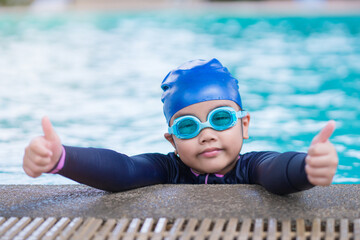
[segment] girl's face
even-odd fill
[[[223,175],[230,171],[235,166],[243,143],[243,139],[248,139],[248,129],[250,118],[249,114],[243,118],[238,120],[235,126],[223,131],[217,131],[211,128],[204,128],[196,137],[189,139],[180,139],[175,136],[165,132],[165,137],[173,146],[179,155],[180,159],[197,173],[215,173]],[[235,102],[228,100],[212,100],[198,103],[191,105],[180,110],[173,116],[170,122],[171,127],[175,118],[186,115],[192,115],[196,117],[202,122],[206,122],[208,113],[217,107],[226,106],[232,107],[237,111],[241,110]]]

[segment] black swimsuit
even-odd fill
[[[111,150],[94,148],[84,148],[64,146],[66,152],[65,165],[59,172],[59,174],[84,184],[97,188],[108,191],[116,192],[156,184],[259,184],[266,188],[270,192],[278,194],[286,194],[308,189],[314,186],[308,182],[304,167],[306,154],[305,153],[291,152],[282,153],[272,152],[252,152],[241,155],[235,166],[231,171],[224,175],[212,174],[196,174],[177,157],[173,152],[166,155],[158,153],[149,153],[129,157]]]

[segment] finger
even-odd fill
[[[36,173],[35,173],[27,167],[24,166],[23,168],[26,174],[31,177],[35,178],[41,175],[42,174]]]
[[[48,117],[46,115],[42,120],[42,126],[44,134],[45,139],[49,141],[55,140],[57,139],[57,135]]]
[[[27,161],[25,165],[27,167],[32,170],[32,172],[40,174],[43,173],[47,172],[52,169],[53,166],[52,165],[50,162],[50,158],[46,159],[44,159],[38,160],[41,162],[36,162],[32,160],[33,161]],[[48,162],[45,164],[43,163]]]
[[[41,174],[40,172],[36,172],[31,166],[31,161],[25,157],[24,156],[23,167],[23,168],[26,174],[29,176],[34,178],[40,176]]]
[[[336,167],[338,163],[338,159],[336,155],[314,156],[310,156],[308,155],[305,159],[306,164],[310,166],[315,168],[328,167]]]
[[[30,146],[28,146],[25,150],[25,152],[23,162],[25,163],[33,161],[32,159],[36,157],[37,155],[32,151]]]
[[[52,152],[48,147],[49,145],[47,141],[43,137],[39,137],[39,138],[32,140],[29,146],[29,150],[34,154],[39,155],[43,157],[50,157],[52,156]]]
[[[332,183],[332,179],[325,178],[321,177],[320,178],[318,177],[312,177],[308,175],[309,176],[307,176],[310,183],[317,186],[328,186]]]
[[[335,122],[334,120],[330,120],[327,124],[313,139],[311,145],[317,144],[318,143],[323,142],[323,143],[327,141],[330,137],[334,131],[335,129]]]
[[[331,141],[327,141],[324,143],[320,143],[313,145],[310,146],[308,150],[308,155],[313,156],[320,156],[327,155],[333,151],[335,151],[335,149],[331,143],[329,142]]]
[[[30,161],[36,165],[36,166],[41,167],[46,167],[50,165],[51,163],[51,158],[49,157],[42,157],[38,155],[30,160],[32,160],[33,161]]]
[[[313,177],[322,177],[331,178],[335,175],[336,171],[336,168],[328,167],[318,168],[314,168],[308,165],[306,165],[305,168],[307,175]]]
[[[26,158],[27,161],[32,162],[37,165],[43,166],[50,163],[48,162],[52,160],[51,159],[50,156],[42,156],[36,153],[29,148],[27,149],[25,154]]]
[[[26,150],[27,151],[24,157],[24,161],[31,162],[35,164],[36,165],[41,166],[45,166],[51,164],[51,157],[47,156],[44,157],[33,152],[34,151]]]

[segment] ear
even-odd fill
[[[243,131],[243,138],[245,139],[249,139],[248,131],[249,127],[250,119],[250,115],[249,113],[244,117],[242,119],[242,123],[243,127],[242,125]]]
[[[176,146],[173,138],[171,134],[167,133],[165,133],[164,136],[167,141],[171,143],[174,148],[175,150],[176,148]]]

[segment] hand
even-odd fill
[[[335,174],[337,168],[338,162],[338,156],[335,148],[329,139],[335,129],[335,123],[333,120],[328,122],[326,126],[314,137],[308,150],[308,154],[305,160],[306,162],[305,169],[309,182],[313,184],[313,185],[326,186],[330,185]]]
[[[40,176],[43,172],[48,172],[55,167],[59,160],[61,156],[62,152],[62,146],[61,141],[59,137],[53,128],[50,121],[46,116],[42,120],[42,128],[45,136],[39,136],[31,140],[29,144],[25,149],[25,153],[23,159],[23,168],[27,175],[34,178]]]

